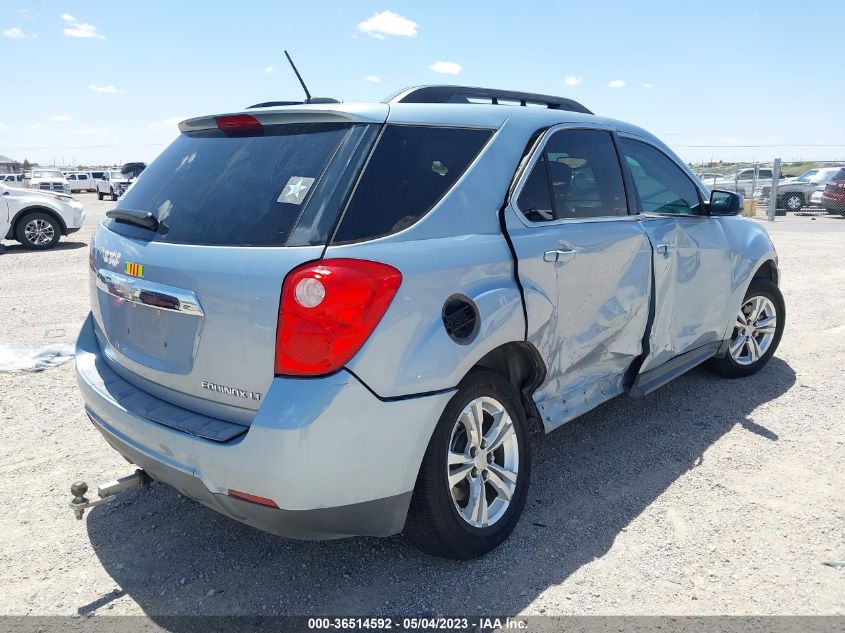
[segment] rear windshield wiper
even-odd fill
[[[107,212],[106,216],[119,222],[123,222],[136,225],[150,230],[154,232],[158,230],[159,223],[155,216],[150,212],[131,209],[112,209]]]

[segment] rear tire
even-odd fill
[[[770,280],[756,277],[750,284],[736,319],[728,349],[723,358],[714,358],[707,362],[707,367],[723,377],[736,378],[749,376],[757,372],[765,366],[776,351],[784,331],[786,311],[784,301],[780,289]]]
[[[117,199],[117,197],[113,189],[110,189],[110,197],[112,201],[116,201]]]
[[[15,234],[17,240],[26,248],[34,250],[47,250],[54,247],[60,239],[61,229],[58,222],[51,216],[42,212],[32,212],[27,214],[17,223]]]
[[[530,481],[530,451],[527,420],[518,395],[512,384],[499,374],[488,370],[475,370],[465,377],[456,393],[448,403],[434,431],[420,468],[405,530],[406,537],[420,549],[436,556],[464,560],[482,556],[501,544],[513,530],[523,510]],[[476,423],[480,416],[480,432]]]

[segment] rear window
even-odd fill
[[[142,174],[117,204],[117,209],[132,209],[152,212],[161,225],[156,233],[111,219],[109,228],[126,235],[160,242],[234,246],[283,246],[310,203],[317,203],[326,189],[324,176],[333,157],[343,143],[353,136],[359,141],[361,129],[374,126],[339,123],[306,123],[265,127],[258,136],[227,136],[218,131],[195,132],[180,135]]]
[[[361,241],[395,233],[416,223],[447,193],[479,153],[492,134],[492,130],[463,128],[387,125],[370,158],[334,236],[333,243]]]

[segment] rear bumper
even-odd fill
[[[140,412],[156,409],[155,401],[170,412],[173,406],[156,399],[117,376],[102,357],[90,315],[81,331],[76,352],[77,376],[89,417],[111,446],[155,479],[170,484],[188,496],[228,516],[265,531],[292,538],[319,539],[358,535],[385,536],[401,532],[421,460],[439,416],[452,394],[447,393],[395,401],[381,401],[345,370],[321,379],[275,379],[256,418],[246,432],[227,442],[215,442],[153,421]],[[230,488],[273,500],[279,509],[254,504],[226,496]]]

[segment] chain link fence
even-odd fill
[[[771,217],[773,179],[777,177],[775,181],[775,216],[784,216],[788,214],[811,215],[844,214],[845,209],[839,207],[834,196],[824,195],[826,190],[845,190],[845,161],[817,161],[787,162],[774,161],[768,163],[756,162],[716,163],[690,165],[693,170],[711,190],[716,189],[738,192],[743,195],[745,202],[745,214]]]

